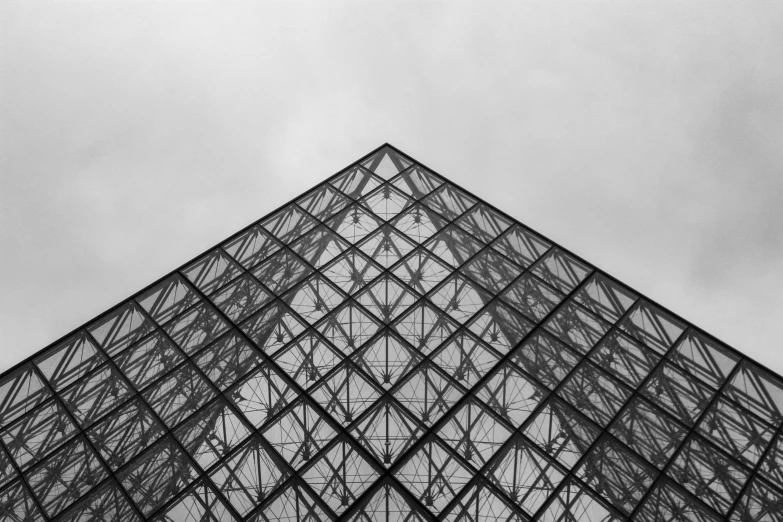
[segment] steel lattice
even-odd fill
[[[0,377],[0,519],[12,521],[352,521],[554,522],[783,521],[783,380],[387,144],[312,190],[250,226]]]

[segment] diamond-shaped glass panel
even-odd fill
[[[431,237],[446,225],[446,221],[436,213],[424,206],[417,204],[406,210],[391,221],[392,225],[406,236],[412,239],[418,243],[422,243]]]
[[[511,360],[544,385],[551,389],[555,388],[570,372],[580,360],[580,356],[563,343],[545,332],[541,331],[535,333],[522,344],[511,356]]]
[[[507,261],[501,256],[491,249],[486,249],[469,261],[466,265],[461,268],[461,271],[488,290],[494,293],[498,293],[504,289],[507,285],[521,274],[522,269]]]
[[[310,392],[313,398],[335,419],[343,425],[349,425],[381,395],[373,384],[367,379],[351,363],[345,363],[336,370],[319,385]]]
[[[462,397],[463,393],[439,370],[433,364],[425,363],[412,373],[394,392],[394,397],[403,405],[419,420],[428,426],[432,426],[441,417]]]
[[[461,331],[432,355],[432,361],[453,379],[469,389],[489,371],[495,366],[499,359],[498,355],[479,339],[466,331]]]
[[[372,285],[362,292],[356,297],[357,301],[385,323],[388,323],[413,304],[417,298],[416,294],[407,287],[391,276],[385,275],[375,281]]]
[[[148,447],[164,434],[165,429],[142,400],[136,397],[90,428],[86,433],[93,446],[98,450],[107,464],[114,470],[122,466]]]
[[[535,442],[538,447],[568,468],[572,467],[583,457],[597,437],[599,432],[598,428],[585,417],[562,401],[553,396],[545,405],[530,421],[524,431],[525,435]]]
[[[67,386],[101,364],[105,359],[95,344],[86,333],[82,331],[50,350],[36,361],[38,368],[52,387],[58,391]]]
[[[239,263],[246,268],[249,269],[270,256],[281,247],[280,243],[270,234],[258,225],[256,225],[236,238],[223,245],[223,249]]]
[[[350,201],[338,190],[327,184],[323,184],[303,197],[297,200],[297,204],[307,211],[311,215],[322,221],[346,207]]]
[[[650,487],[657,473],[639,458],[608,437],[601,440],[588,454],[576,473],[584,481],[621,511],[627,514],[631,513]]]
[[[363,241],[358,247],[364,253],[385,268],[391,267],[415,248],[416,244],[389,226],[384,226]]]
[[[391,182],[395,186],[407,194],[417,199],[421,198],[428,194],[443,184],[443,181],[436,176],[419,165],[418,164],[403,172]]]
[[[201,373],[192,363],[188,362],[159,381],[143,393],[144,398],[168,427],[171,428],[198,409],[215,396],[215,391]]]
[[[498,454],[486,471],[487,478],[495,484],[517,504],[530,514],[534,513],[542,506],[564,478],[564,474],[554,462],[542,454],[517,434]]]
[[[457,329],[457,324],[445,314],[427,302],[421,302],[406,313],[394,323],[394,329],[411,345],[426,354],[434,350],[450,335]]]
[[[307,401],[300,400],[292,406],[263,432],[264,437],[292,467],[297,468],[309,461],[336,436],[336,432],[327,419]]]
[[[55,400],[51,400],[15,422],[0,432],[0,437],[15,462],[23,469],[38,461],[54,449],[58,447],[75,434],[78,429],[65,410]]]
[[[640,397],[636,397],[616,420],[611,429],[611,433],[626,444],[637,453],[659,468],[663,468],[688,433],[686,428],[650,403]]]
[[[442,510],[468,482],[473,477],[473,472],[463,464],[460,459],[441,442],[434,439],[428,441],[423,445],[396,471],[395,476],[399,481],[419,498],[427,508],[436,513]]]
[[[245,274],[213,295],[211,299],[216,306],[235,323],[240,322],[266,304],[272,300],[273,296],[267,291],[249,274]]]
[[[48,516],[53,517],[100,482],[108,475],[107,471],[100,463],[97,457],[82,436],[65,446],[39,465],[27,472],[25,476],[35,496]]]
[[[192,355],[227,331],[229,327],[216,311],[204,303],[192,309],[166,325],[165,330],[174,342],[188,354]]]
[[[475,400],[468,400],[451,416],[438,432],[438,436],[462,457],[478,469],[485,465],[511,435],[512,431],[496,418],[486,406]]]
[[[275,294],[280,295],[284,293],[303,279],[312,273],[312,268],[306,264],[303,260],[288,249],[282,249],[255,268],[252,273],[259,281]]]
[[[144,310],[160,325],[164,324],[177,315],[200,301],[198,295],[180,275],[167,278],[137,300]]]
[[[319,226],[289,246],[299,256],[310,264],[317,268],[321,267],[342,253],[349,245],[329,228],[324,226]]]
[[[317,274],[301,283],[284,296],[283,300],[299,315],[312,324],[338,306],[344,299],[343,295],[340,290],[322,276]]]
[[[193,360],[201,370],[219,389],[223,390],[245,375],[262,362],[263,358],[258,351],[245,341],[236,333],[232,333],[223,337],[198,354]]]
[[[474,283],[459,274],[453,274],[433,291],[429,296],[430,300],[442,311],[447,313],[458,322],[463,323],[467,321],[487,304],[491,298],[490,294]]]
[[[532,268],[533,273],[548,284],[564,293],[568,293],[586,278],[590,271],[590,268],[578,261],[572,256],[557,248],[553,248],[540,258]]]
[[[265,354],[272,355],[304,331],[307,326],[290,311],[281,301],[277,301],[250,318],[241,325],[242,330]]]
[[[375,379],[376,383],[387,390],[394,386],[400,379],[408,374],[423,358],[420,352],[411,347],[392,332],[387,330],[366,345],[352,356],[352,360],[369,375]]]
[[[223,250],[216,249],[203,257],[184,270],[186,277],[198,288],[203,292],[209,294],[228,283],[240,274],[243,270]]]
[[[262,226],[275,237],[283,243],[289,243],[298,237],[302,235],[317,225],[317,221],[298,206],[292,204],[280,210],[262,222]]]
[[[409,286],[418,292],[422,294],[426,293],[451,273],[451,270],[428,251],[423,249],[418,249],[392,270],[392,273]]]
[[[378,186],[383,183],[383,180],[374,175],[369,171],[359,165],[351,167],[334,179],[329,182],[345,194],[354,199],[358,199],[362,196],[373,190]]]
[[[190,418],[174,432],[175,436],[193,459],[203,469],[207,469],[246,439],[250,432],[225,399],[221,398],[208,405]]]
[[[136,389],[142,389],[155,380],[168,372],[185,360],[185,356],[162,332],[156,332],[123,352],[114,360],[117,366]]]
[[[453,185],[446,183],[423,199],[424,204],[437,212],[448,220],[453,220],[459,216],[475,204],[476,200],[464,192]]]
[[[338,514],[344,512],[362,494],[372,481],[377,478],[378,474],[374,467],[348,441],[337,439],[326,451],[322,456],[303,472],[303,478],[312,489]]]
[[[360,205],[354,204],[328,220],[326,224],[334,230],[338,235],[352,243],[360,241],[375,230],[382,224],[382,220]]]
[[[87,426],[121,403],[133,393],[131,388],[113,367],[106,365],[82,378],[64,392],[61,396],[66,406],[82,426]]]
[[[324,275],[348,294],[353,294],[375,279],[381,273],[382,269],[376,264],[359,251],[353,249],[348,251],[334,261],[327,267],[323,271]]]
[[[526,268],[531,265],[547,251],[551,246],[550,244],[522,226],[518,224],[514,224],[492,243],[492,247],[512,260],[521,266]]]
[[[460,266],[477,253],[483,248],[483,244],[458,227],[452,224],[445,227],[424,244],[426,248],[435,254],[444,261],[454,267]]]
[[[287,382],[278,375],[271,367],[263,365],[246,378],[229,390],[227,394],[232,402],[248,421],[256,427],[260,427],[271,419],[295,399],[296,395]]]
[[[153,330],[154,326],[153,321],[146,317],[139,307],[133,303],[128,303],[105,318],[88,327],[89,332],[108,355],[114,355]]]
[[[548,285],[531,273],[526,273],[510,285],[500,297],[527,317],[536,321],[540,321],[554,309],[564,298],[563,294]]]
[[[210,474],[211,479],[218,489],[240,515],[244,516],[256,506],[263,502],[287,477],[287,470],[273,453],[266,446],[256,435]]]
[[[382,219],[388,221],[401,213],[406,208],[410,206],[413,202],[404,194],[390,185],[384,185],[361,199],[361,203]]]
[[[426,429],[409,412],[396,401],[387,396],[370,408],[354,426],[350,431],[355,438],[386,467],[390,466],[420,438]]]
[[[308,388],[317,382],[343,360],[341,354],[320,336],[314,333],[308,333],[295,342],[290,344],[274,356],[276,363],[293,379],[303,388]]]

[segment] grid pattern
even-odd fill
[[[783,380],[390,146],[386,144],[302,196],[222,243],[0,377],[0,519],[14,521],[397,521],[776,521],[783,521]]]

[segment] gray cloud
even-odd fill
[[[773,369],[783,371],[781,350],[783,226],[783,31],[780,4],[715,2],[539,2],[409,3],[106,2],[25,2],[4,4],[0,112],[1,147],[0,234],[4,253],[0,260],[0,367],[10,366],[384,142],[390,142]]]

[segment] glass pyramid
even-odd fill
[[[0,520],[7,521],[387,521],[704,521],[783,521],[783,380],[387,144],[329,179],[0,376]]]

